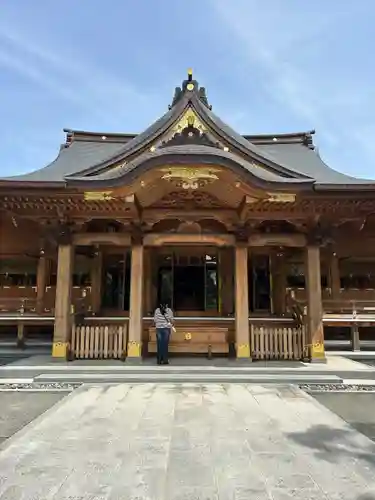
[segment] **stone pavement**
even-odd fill
[[[0,444],[48,409],[64,397],[67,393],[61,392],[41,391],[37,393],[29,391],[28,392],[18,391],[0,391]],[[1,477],[1,469],[0,474]]]
[[[373,500],[375,494],[375,444],[305,393],[291,386],[221,385],[155,384],[90,386],[77,390],[4,444],[0,452],[0,499],[75,500],[286,500]]]

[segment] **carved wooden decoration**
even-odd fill
[[[216,174],[220,171],[218,169],[208,168],[197,168],[175,167],[170,168],[164,168],[160,170],[163,172],[162,179],[173,183],[177,187],[186,190],[195,190],[199,188],[202,188],[218,179]]]
[[[101,201],[112,200],[113,196],[111,195],[111,191],[104,191],[102,192],[94,191],[92,192],[84,192],[84,200],[87,201]]]
[[[215,197],[209,193],[198,191],[188,191],[183,190],[179,191],[175,191],[171,192],[154,204],[153,208],[178,208],[182,209],[186,208],[190,209],[199,208],[222,208],[223,204]]]

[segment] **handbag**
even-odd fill
[[[170,322],[165,315],[164,313],[163,315],[166,320],[170,325],[171,331],[174,333],[176,333],[176,329],[173,324],[170,323]]]

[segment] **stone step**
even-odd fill
[[[100,361],[89,362],[81,364],[71,363],[53,363],[46,365],[29,365],[19,360],[16,364],[0,366],[0,376],[15,376],[19,373],[38,374],[44,373],[53,374],[65,374],[78,375],[83,373],[103,376],[120,375],[128,376],[132,375],[136,376],[140,375],[152,377],[162,375],[201,375],[206,376],[210,374],[215,375],[247,376],[256,375],[289,376],[302,375],[311,376],[322,375],[327,376],[336,375],[343,378],[363,378],[368,379],[375,378],[375,369],[339,369],[328,368],[324,365],[297,365],[293,367],[287,366],[260,366],[255,363],[244,364],[235,366],[214,366],[210,365],[194,366],[172,365],[165,366],[129,365],[125,363],[119,363],[114,365],[104,364]]]
[[[254,373],[250,374],[245,373],[241,374],[221,373],[151,373],[93,373],[73,373],[61,372],[59,373],[42,373],[34,378],[35,382],[42,383],[64,382],[75,383],[252,383],[263,384],[267,383],[276,384],[320,384],[341,383],[343,379],[335,375],[305,374],[258,374]]]

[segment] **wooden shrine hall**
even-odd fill
[[[53,334],[51,350],[53,357],[140,359],[155,352],[156,345],[152,319],[155,306],[163,301],[173,307],[177,325],[169,346],[172,353],[214,356],[218,355],[249,359],[298,359],[325,361],[325,343],[338,332],[356,350],[375,339],[375,181],[356,179],[333,170],[324,163],[313,144],[313,132],[261,135],[240,135],[215,115],[203,89],[189,72],[181,87],[177,87],[167,112],[141,134],[103,133],[66,130],[66,140],[54,162],[32,173],[0,180],[0,342],[12,331],[21,347],[36,330]]]

